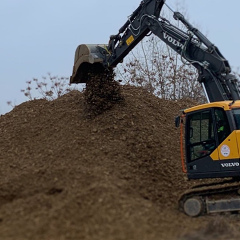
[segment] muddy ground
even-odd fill
[[[183,239],[187,240],[216,239],[240,239],[240,215],[214,215],[191,218],[179,211],[177,201],[182,192],[201,181],[189,182],[181,171],[179,144],[179,130],[174,127],[174,117],[179,114],[179,110],[192,105],[191,101],[170,101],[162,100],[148,93],[142,89],[128,86],[122,86],[122,100],[95,116],[86,113],[86,105],[83,93],[74,91],[53,101],[37,100],[26,102],[16,107],[10,112],[0,117],[0,240],[139,240],[154,240]]]

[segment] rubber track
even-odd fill
[[[195,186],[193,189],[189,190],[182,194],[178,201],[180,209],[181,210],[183,211],[183,205],[185,201],[189,198],[195,197],[202,198],[204,201],[205,202],[206,197],[208,197],[220,194],[226,194],[235,193],[235,195],[240,188],[240,182],[236,182],[226,181],[228,182],[223,182],[210,184],[205,186],[204,185],[200,185],[200,187]],[[205,207],[204,213],[206,213],[206,209]]]

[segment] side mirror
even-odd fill
[[[175,118],[175,126],[178,127],[180,126],[180,116],[179,116]]]

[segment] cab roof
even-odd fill
[[[182,112],[187,113],[204,109],[211,108],[222,108],[226,111],[228,111],[234,108],[240,108],[240,100],[236,100],[238,101],[224,101],[208,103],[200,105],[195,106],[184,110],[184,111]]]

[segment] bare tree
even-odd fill
[[[21,90],[26,97],[30,100],[32,100],[38,98],[42,98],[48,100],[53,100],[69,92],[75,88],[76,87],[71,87],[69,84],[69,78],[65,77],[52,76],[51,73],[48,73],[47,76],[43,76],[41,80],[37,78],[33,78],[33,79],[26,82],[27,85],[26,88]]]

